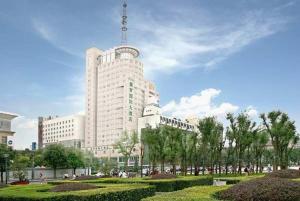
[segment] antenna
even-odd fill
[[[122,20],[121,25],[122,23],[121,31],[122,29],[122,35],[121,44],[126,45],[127,43],[127,5],[126,0],[124,0],[123,7],[123,11]]]

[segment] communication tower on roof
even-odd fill
[[[126,0],[125,0],[123,4],[123,11],[122,20],[121,24],[122,24],[121,28],[122,34],[121,44],[124,45],[128,44],[127,43],[127,5]]]

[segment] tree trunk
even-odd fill
[[[76,175],[76,168],[77,167],[73,168],[73,175]]]
[[[195,162],[194,167],[195,171],[194,169],[194,175],[197,176],[199,176],[199,172],[197,164]]]
[[[256,173],[258,173],[259,160],[260,159],[256,158]]]
[[[174,164],[172,165],[173,169],[173,174],[176,175],[176,165]]]
[[[143,159],[144,157],[142,153],[141,156],[141,169],[140,167],[141,171],[141,177],[143,177]]]
[[[161,173],[164,173],[164,160],[162,160],[161,165]]]
[[[260,168],[259,171],[261,174],[263,172],[262,161],[262,156],[260,156],[259,163]]]

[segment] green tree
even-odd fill
[[[168,162],[172,165],[173,173],[175,176],[176,174],[176,162],[177,164],[180,148],[180,136],[181,132],[179,128],[177,128],[170,126],[164,125],[163,128],[163,134],[166,135],[166,146],[165,151],[167,158]]]
[[[20,180],[18,181],[24,181],[27,175],[27,173],[26,168],[30,166],[30,157],[25,155],[17,154],[14,160],[13,159],[12,168],[14,177],[16,177]]]
[[[187,160],[190,166],[190,172],[192,175],[192,171],[194,165],[195,175],[198,175],[199,158],[198,155],[199,144],[198,133],[196,132],[192,132],[188,134],[187,142],[188,146],[187,147]]]
[[[258,128],[256,127],[256,123],[251,121],[250,117],[246,114],[244,113],[240,113],[235,117],[231,114],[227,114],[227,119],[229,120],[230,124],[228,132],[232,133],[230,135],[235,145],[234,149],[235,153],[235,157],[236,157],[234,165],[234,172],[236,168],[236,161],[238,165],[238,171],[241,175],[242,171],[242,164],[244,157],[245,152],[247,149],[250,150],[250,144],[251,146],[253,140],[253,136],[258,132]]]
[[[230,164],[232,167],[236,167],[236,162],[234,142],[234,137],[233,132],[230,131],[229,127],[227,127],[226,134],[226,139],[228,142],[228,146],[229,147],[225,148],[226,157],[225,158],[225,171],[227,175],[228,173]]]
[[[2,144],[0,142],[0,169],[1,179],[1,183],[3,183],[3,174],[5,171],[5,160],[7,160],[7,165],[8,169],[11,163],[10,161],[14,159],[15,155],[15,152],[11,149],[13,148],[6,146],[8,145]],[[4,155],[7,154],[8,154],[8,157],[5,159]]]
[[[181,166],[181,173],[182,175],[186,175],[187,173],[187,168],[188,150],[188,138],[189,132],[185,130],[181,130],[180,128],[179,133],[179,154]]]
[[[66,149],[62,146],[64,145],[56,144],[51,144],[46,147],[43,152],[43,159],[46,165],[54,169],[54,178],[56,178],[56,172],[57,168],[67,166],[67,158]]]
[[[156,137],[159,137],[159,132],[162,130],[159,128],[152,128],[148,127],[143,129],[142,128],[141,141],[144,145],[146,156],[147,154],[149,162],[152,166],[152,171],[154,171],[156,164],[159,160],[160,159],[159,154],[161,152],[159,144],[159,139]]]
[[[126,130],[121,137],[120,140],[117,141],[116,145],[115,145],[119,152],[120,153],[124,156],[125,162],[124,167],[125,165],[125,170],[127,173],[128,169],[128,160],[131,156],[137,143],[138,143],[138,136],[136,132],[135,131],[129,134]]]
[[[117,166],[117,162],[116,160],[112,160],[107,158],[104,158],[102,159],[101,160],[100,166],[100,170],[105,176],[109,176],[112,169],[116,168]]]
[[[91,173],[95,173],[95,172],[99,171],[100,165],[99,159],[94,156],[94,155],[91,151],[88,151],[84,152],[84,162],[85,168],[88,168],[88,175],[90,174],[90,170],[91,168]]]
[[[212,174],[215,167],[216,161],[220,162],[222,160],[220,159],[219,159],[221,152],[223,148],[223,125],[217,121],[215,117],[205,117],[205,118],[199,121],[198,129],[199,129],[201,136],[201,142],[203,149],[203,153],[207,152],[206,153],[206,155],[203,155],[203,161],[204,161],[203,165],[206,165],[210,167]],[[203,170],[204,172],[204,167]]]
[[[261,131],[254,134],[253,141],[252,146],[255,159],[256,167],[256,173],[258,173],[258,169],[259,167],[259,172],[262,172],[262,160],[263,154],[266,148],[266,144],[268,143],[269,139],[268,133],[264,130]]]
[[[68,148],[66,152],[67,162],[68,167],[71,167],[73,170],[73,174],[76,174],[76,169],[80,167],[84,167],[84,156],[81,150],[72,148]]]
[[[289,116],[287,114],[280,111],[273,111],[266,114],[261,114],[260,116],[266,129],[266,130],[269,134],[271,138],[272,145],[274,149],[274,159],[273,170],[277,170],[280,165],[281,170],[282,169],[286,169],[288,165],[288,158],[289,154],[294,147],[295,144],[297,144],[299,137],[296,131],[296,129],[295,122],[290,120]]]
[[[293,149],[290,153],[289,159],[290,157],[290,163],[293,165],[298,165],[299,167],[300,163],[300,148],[296,148],[298,149]]]

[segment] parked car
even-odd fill
[[[95,174],[95,176],[100,177],[106,176],[103,174],[105,173],[99,172]]]

